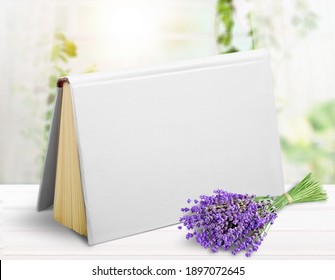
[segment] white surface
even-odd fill
[[[245,259],[244,255],[234,256],[227,252],[221,252],[217,254],[213,254],[199,246],[195,241],[186,241],[185,236],[185,231],[178,230],[176,226],[169,227],[116,240],[93,246],[88,246],[86,240],[67,228],[54,221],[51,209],[36,213],[35,206],[38,190],[38,185],[1,185],[0,190],[0,251],[1,259],[151,259]],[[306,203],[287,206],[280,213],[258,252],[253,255],[251,259],[335,259],[335,185],[325,187],[330,198],[325,202]]]
[[[123,71],[119,73],[98,73],[69,77],[70,84],[72,88],[79,149],[79,153],[86,212],[89,244],[94,244],[177,223],[179,219],[179,213],[173,209],[180,209],[188,198],[195,198],[199,195],[224,186],[226,190],[240,193],[279,194],[283,192],[283,179],[269,57],[265,50],[259,50],[205,58],[151,67]]]

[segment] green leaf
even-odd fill
[[[60,45],[57,44],[53,46],[51,54],[51,61],[54,62],[58,59],[61,51],[61,49]]]
[[[75,44],[71,41],[70,40],[66,40],[63,45],[62,51],[68,56],[71,57],[76,57],[77,55],[77,48]]]
[[[233,13],[234,9],[232,0],[218,0],[216,9],[217,11],[217,19],[219,20],[217,24],[218,31],[221,25],[223,27],[223,31],[217,36],[217,44],[222,46],[222,45],[226,48],[230,48],[233,38],[233,30],[234,22]]]

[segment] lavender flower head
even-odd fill
[[[223,250],[230,251],[234,255],[242,251],[246,251],[245,255],[249,257],[253,251],[257,251],[265,236],[268,226],[272,224],[277,216],[276,210],[273,206],[273,198],[269,197],[262,197],[262,199],[258,199],[253,195],[245,195],[232,193],[222,190],[215,190],[213,196],[208,196],[204,195],[200,196],[200,201],[194,200],[194,205],[180,209],[184,214],[179,220],[188,231],[186,239],[194,238],[201,245],[206,248],[211,248],[212,252],[216,253],[221,247]],[[189,199],[186,201],[190,204],[192,201]],[[177,228],[182,229],[182,225]]]

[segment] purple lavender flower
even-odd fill
[[[286,193],[275,197],[256,197],[253,195],[245,195],[227,192],[223,190],[215,190],[212,196],[201,195],[199,201],[194,199],[194,204],[180,210],[185,214],[179,220],[188,231],[186,238],[189,239],[193,238],[205,248],[211,248],[212,252],[217,253],[221,247],[224,250],[230,250],[234,255],[242,251],[246,251],[245,256],[250,257],[253,251],[257,251],[267,234],[267,230],[274,221],[277,216],[277,212],[288,204],[305,202],[320,201],[327,200],[328,197],[320,182],[310,173],[305,178]],[[192,202],[189,198],[188,205]],[[177,228],[182,229],[182,225]]]
[[[264,197],[261,199],[256,199],[254,195],[245,195],[232,193],[221,190],[215,190],[212,196],[201,195],[199,200],[194,200],[195,205],[180,209],[184,214],[179,220],[188,231],[186,239],[194,238],[201,245],[206,248],[211,248],[212,252],[217,253],[221,247],[224,250],[230,250],[234,255],[242,251],[246,251],[245,255],[249,257],[253,251],[257,251],[263,240],[266,235],[267,227],[271,224],[277,216],[276,211],[273,206],[273,198],[269,197]],[[186,202],[191,203],[190,198]]]

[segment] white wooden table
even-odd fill
[[[244,255],[234,256],[227,252],[213,253],[200,247],[194,240],[188,242],[185,238],[185,232],[181,232],[176,226],[169,227],[93,246],[88,246],[85,238],[81,237],[72,231],[54,221],[51,209],[37,213],[35,207],[38,189],[38,185],[0,185],[0,259],[7,259],[235,259],[245,259]],[[329,196],[328,202],[308,203],[288,206],[281,211],[264,242],[257,253],[254,253],[251,259],[335,259],[335,186],[325,186]]]

